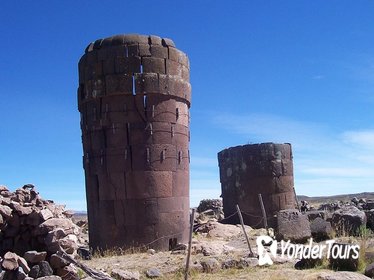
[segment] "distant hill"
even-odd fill
[[[352,198],[357,197],[358,199],[363,198],[370,199],[374,199],[374,192],[362,192],[364,193],[349,194],[345,194],[330,196],[322,196],[310,197],[303,195],[298,195],[297,197],[298,201],[304,200],[313,203],[327,203],[337,201],[345,201],[343,202],[350,201]]]

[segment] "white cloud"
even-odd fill
[[[291,143],[293,148],[295,187],[299,194],[316,195],[336,194],[354,192],[374,191],[374,130],[367,130],[347,131],[340,133],[334,133],[326,124],[306,122],[290,119],[279,116],[263,114],[251,114],[249,115],[222,115],[213,119],[214,123],[224,128],[230,132],[247,138],[249,143],[274,142],[283,143]]]
[[[358,131],[348,131],[342,134],[342,138],[346,143],[356,145],[360,147],[361,149],[364,148],[371,150],[374,150],[374,130],[362,130]]]

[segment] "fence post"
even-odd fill
[[[258,195],[259,199],[262,212],[262,214],[264,221],[264,226],[267,231],[268,229],[267,217],[265,209],[263,202],[262,195],[261,193],[259,194]]]
[[[195,212],[195,208],[193,208],[192,211],[190,218],[190,230],[189,237],[188,250],[186,263],[185,276],[184,280],[188,280],[189,266],[191,251],[192,241],[193,227]]]
[[[240,221],[242,228],[244,234],[249,248],[250,254],[251,257],[255,256],[254,255],[250,245],[249,239],[245,230],[244,224],[242,216],[241,211],[238,204],[236,206],[237,212],[239,216]]]

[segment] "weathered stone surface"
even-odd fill
[[[221,268],[224,269],[228,269],[237,267],[239,262],[237,260],[230,258],[225,260],[224,260],[221,265]]]
[[[53,214],[50,210],[46,208],[47,209],[42,209],[39,213],[39,215],[40,217],[43,222],[49,219],[53,218]]]
[[[317,241],[321,241],[329,239],[333,238],[332,237],[333,230],[330,223],[326,221],[320,217],[316,217],[310,224],[310,227],[313,238]]]
[[[140,273],[137,271],[130,271],[119,269],[113,269],[111,273],[111,276],[118,280],[139,280],[140,278]]]
[[[296,262],[295,266],[294,264],[295,269],[300,269],[298,270],[307,269],[311,269],[316,267],[317,266],[321,265],[323,263],[323,259],[318,258],[314,259],[310,258],[307,259],[305,258],[302,259]]]
[[[56,275],[50,275],[52,276],[47,276],[36,278],[39,280],[62,280],[62,278]]]
[[[35,279],[36,277],[37,279],[40,271],[40,269],[39,265],[35,265],[33,266],[32,266],[29,273],[27,274],[31,277]]]
[[[82,114],[82,139],[85,157],[84,166],[86,173],[87,197],[90,220],[90,246],[95,249],[99,247],[104,248],[141,245],[165,235],[173,235],[171,244],[187,242],[189,217],[188,184],[189,154],[188,147],[189,137],[188,126],[190,99],[190,84],[186,81],[182,81],[182,76],[188,78],[188,57],[181,52],[169,54],[169,43],[159,37],[134,35],[128,36],[121,35],[101,40],[89,46],[79,63],[78,109]],[[150,245],[155,249],[169,250],[169,239],[162,239]],[[139,223],[147,226],[150,230],[140,230]],[[180,77],[174,77],[165,74],[169,70]],[[135,186],[126,190],[122,187],[128,183]],[[185,133],[180,133],[178,126],[185,127]],[[173,62],[174,68],[167,67],[169,60]],[[181,199],[186,199],[185,203],[179,203]],[[147,172],[152,175],[146,177]]]
[[[152,269],[148,269],[146,272],[146,276],[149,278],[157,278],[162,276],[162,273],[158,270],[160,269],[154,268],[150,268]]]
[[[374,209],[370,209],[372,210],[366,211],[365,212],[367,219],[367,227],[373,231],[374,231]]]
[[[223,207],[222,200],[220,199],[203,199],[205,200],[201,200],[197,209],[197,212],[201,213],[207,210],[212,210],[219,209]]]
[[[19,280],[24,280],[27,276],[27,275],[23,269],[21,268],[23,267],[19,267],[16,273],[16,279]]]
[[[253,267],[257,266],[259,264],[258,259],[259,258],[248,257],[244,257],[246,258],[241,258],[238,263],[238,268]]]
[[[33,212],[33,209],[30,207],[25,207],[19,204],[20,203],[12,202],[11,204],[11,208],[13,208],[15,212],[16,211],[18,215],[22,216],[29,215]]]
[[[40,271],[39,272],[38,277],[40,277],[49,276],[53,274],[53,271],[50,265],[47,261],[41,261],[39,264]]]
[[[7,252],[4,256],[2,263],[2,267],[6,270],[14,270],[18,269],[19,266],[18,261],[19,256],[16,254],[11,252]]]
[[[349,272],[345,271],[343,272],[322,272],[318,275],[316,279],[319,280],[369,280],[371,279],[361,274],[353,272]]]
[[[64,249],[66,253],[71,254],[73,254],[78,248],[77,241],[75,241],[67,237],[59,240],[58,239],[58,244]]]
[[[77,269],[71,265],[70,265],[57,269],[56,274],[62,278],[64,280],[78,280],[80,279],[77,272]]]
[[[30,271],[30,269],[26,260],[23,258],[19,256],[18,257],[17,261],[20,268],[22,268],[22,269],[27,275]]]
[[[12,216],[12,210],[9,206],[5,205],[0,205],[0,213],[2,217],[6,220],[10,219]]]
[[[310,222],[311,222],[317,218],[319,217],[320,218],[325,219],[325,212],[323,211],[317,210],[314,210],[306,212],[306,216],[307,215]]]
[[[81,247],[77,249],[77,253],[82,259],[86,260],[90,260],[92,257],[92,255],[89,248],[88,248]]]
[[[69,265],[69,263],[57,255],[56,254],[52,254],[49,261],[52,268],[55,269],[61,268],[65,266]]]
[[[200,262],[203,268],[203,272],[208,273],[214,273],[218,271],[219,271],[220,267],[220,263],[214,258],[208,258],[210,259],[203,260]]]
[[[47,220],[38,226],[38,227],[35,232],[35,234],[39,235],[46,234],[51,231],[52,231],[57,228],[61,228],[64,230],[68,230],[77,229],[77,227],[71,220],[62,218],[52,218],[48,220]]]
[[[360,227],[365,227],[367,221],[365,213],[354,206],[347,206],[335,211],[332,217],[331,223],[335,230],[340,234],[351,235],[355,235],[359,234]]]
[[[47,256],[47,252],[43,251],[44,252],[31,251],[27,251],[26,253],[25,251],[24,257],[28,263],[35,264],[45,260],[46,256]]]
[[[367,266],[365,269],[365,276],[369,277],[374,278],[374,262],[368,265]]]
[[[336,250],[336,251],[340,250],[340,252],[346,252],[349,246],[353,245],[352,244],[340,243],[335,243],[331,246],[329,264],[332,269],[340,271],[357,271],[359,263],[359,259],[357,258],[353,258],[354,254],[353,250],[350,250],[348,254],[349,254],[348,258],[344,258],[338,257],[334,258],[333,251]]]
[[[293,209],[289,209],[285,210],[278,211],[277,218],[277,226],[278,224],[277,233],[277,240],[289,240],[295,243],[303,243],[307,241],[311,236],[310,224],[308,219],[306,215],[304,215],[297,210]]]

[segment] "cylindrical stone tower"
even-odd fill
[[[189,217],[189,112],[191,97],[191,87],[189,81],[189,61],[186,55],[176,48],[172,40],[155,36],[129,35],[117,35],[112,37],[101,39],[89,44],[79,62],[79,74],[78,105],[81,116],[82,139],[84,153],[83,160],[85,173],[90,245],[93,248],[135,247],[144,245],[165,251],[180,242],[186,242],[188,237]]]
[[[253,144],[228,148],[218,153],[219,168],[223,202],[223,206],[225,217],[229,217],[227,223],[240,223],[237,215],[230,216],[236,212],[236,204],[238,204],[243,214],[244,223],[256,228],[264,226],[259,198],[258,194],[261,194],[270,227],[274,225],[273,215],[279,210],[291,208],[295,208],[296,202],[294,188],[292,150],[290,144],[261,143],[263,144]]]

